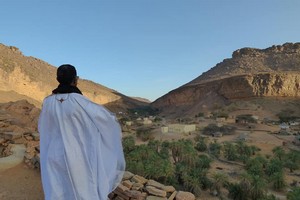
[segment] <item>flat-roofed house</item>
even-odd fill
[[[194,124],[169,124],[168,127],[168,132],[177,133],[187,133],[192,132],[196,130],[196,125]]]

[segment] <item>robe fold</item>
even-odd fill
[[[94,103],[82,95],[75,93],[69,93],[67,94],[54,94],[45,98],[39,120],[38,128],[40,135],[40,154],[42,181],[45,197],[46,200],[107,200],[107,195],[114,190],[121,180],[125,169],[125,162],[121,140],[121,130],[115,116],[102,106]]]

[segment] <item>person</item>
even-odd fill
[[[76,70],[74,66],[68,64],[64,64],[57,68],[57,80],[59,83],[58,87],[52,91],[52,94],[44,99],[42,108],[38,123],[38,128],[40,135],[40,157],[42,184],[46,200],[107,200],[110,192],[114,190],[121,180],[125,169],[125,162],[121,139],[121,131],[120,126],[116,119],[115,115],[110,112],[102,106],[92,102],[88,98],[84,97],[77,86],[78,78]]]

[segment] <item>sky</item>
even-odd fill
[[[300,0],[294,0],[50,0],[0,0],[0,43],[9,46],[17,46],[25,56],[32,56],[40,59],[56,67],[66,63],[74,65],[77,69],[78,74],[81,78],[90,80],[115,90],[127,96],[147,98],[152,101],[191,81],[227,58],[231,58],[233,51],[244,47],[267,48],[273,45],[281,45],[287,42],[300,42]]]

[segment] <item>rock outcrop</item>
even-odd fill
[[[206,107],[212,108],[215,104],[224,105],[234,100],[241,99],[247,99],[257,97],[281,97],[300,98],[300,43],[292,44],[288,43],[281,46],[274,46],[265,50],[246,48],[234,51],[232,59],[227,59],[199,77],[192,81],[168,93],[151,104],[152,106],[164,111],[168,110],[169,113],[178,112],[181,114],[190,110],[198,111]]]
[[[154,180],[149,180],[141,176],[132,174],[132,173],[127,171],[124,175],[121,183],[109,196],[110,199],[115,200],[195,200],[195,195],[189,192],[178,191],[172,186],[166,186]]]
[[[219,63],[214,67],[209,70],[190,82],[185,85],[192,85],[226,78],[235,76],[244,75],[251,75],[261,73],[269,73],[286,72],[284,71],[293,72],[299,72],[300,66],[300,43],[286,43],[282,45],[275,45],[269,48],[264,49],[246,48],[239,49],[233,52],[232,58],[228,59],[224,59],[221,63]]]

